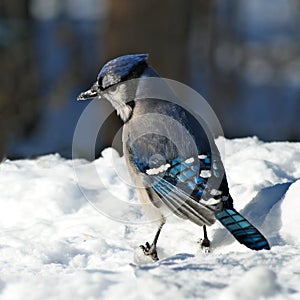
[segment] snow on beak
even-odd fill
[[[87,100],[92,98],[99,97],[100,99],[99,91],[98,82],[95,82],[92,87],[88,90],[79,94],[79,96],[77,98],[78,101]]]

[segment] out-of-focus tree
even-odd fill
[[[228,137],[251,135],[257,135],[264,140],[300,140],[299,100],[300,96],[300,66],[299,62],[300,52],[299,2],[294,0],[287,1],[281,0],[267,0],[263,1],[257,0],[248,1],[238,0],[215,1],[216,9],[213,19],[214,27],[211,67],[212,72],[209,98],[217,114],[220,118]]]
[[[28,0],[26,6],[32,19],[31,27],[30,44],[33,50],[34,58],[32,65],[36,68],[38,87],[34,90],[38,95],[38,101],[40,106],[39,117],[35,130],[29,135],[23,134],[21,138],[15,138],[9,147],[8,154],[9,158],[36,156],[49,153],[57,152],[66,157],[72,157],[72,144],[73,134],[79,117],[85,107],[89,103],[76,103],[76,97],[81,90],[88,87],[96,76],[99,68],[103,63],[105,48],[103,41],[103,33],[105,29],[106,17],[106,0]],[[102,146],[109,135],[109,131],[105,130],[101,137]],[[84,138],[90,134],[86,132]],[[12,15],[8,13],[11,19]]]
[[[36,119],[38,115],[39,105],[37,98],[37,78],[35,68],[32,45],[31,22],[27,8],[27,1],[7,0],[3,0],[0,4],[0,63],[1,67],[0,86],[0,158],[3,158],[9,141],[14,134],[26,134],[33,130]]]
[[[300,46],[299,1],[295,0],[194,0],[190,1],[180,0],[151,1],[129,0],[2,0],[0,4],[0,62],[1,66],[0,89],[0,157],[5,152],[5,148],[12,136],[22,136],[23,140],[16,138],[10,144],[8,157],[25,157],[57,152],[65,156],[70,156],[74,129],[81,113],[87,103],[75,103],[76,95],[93,81],[100,67],[111,58],[130,53],[150,53],[149,62],[162,76],[186,83],[201,93],[209,102],[219,117],[227,137],[256,135],[265,140],[283,139],[300,140],[300,95]],[[99,131],[96,149],[100,150],[110,145],[121,124],[116,116],[112,114]],[[102,101],[90,124],[96,124],[95,118],[101,119],[109,109],[109,104]],[[120,150],[120,143],[114,146]],[[85,139],[90,134],[86,130]],[[83,139],[83,145],[89,144]]]
[[[130,0],[126,1],[122,0],[109,0],[109,22],[107,34],[108,59],[121,55],[133,53],[150,53],[150,62],[159,72],[161,76],[185,82],[187,77],[187,48],[189,36],[190,6],[190,2],[183,0],[154,0],[150,1]]]

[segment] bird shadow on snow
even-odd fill
[[[195,255],[187,253],[178,253],[178,254],[168,257],[162,259],[157,262],[153,263],[139,264],[131,264],[131,265],[134,269],[136,273],[134,274],[138,275],[139,272],[144,271],[149,271],[162,267],[166,267],[175,271],[193,270],[196,271],[210,271],[213,269],[212,268],[206,265],[202,265],[193,261],[195,257]]]
[[[273,186],[262,189],[240,212],[247,219],[265,235],[269,242],[271,246],[280,245],[284,244],[279,234],[282,225],[281,216],[281,210],[280,205],[285,194],[293,182],[286,182],[288,183],[277,184]],[[230,234],[225,228],[218,228],[215,232],[213,242],[216,248],[228,245],[234,242],[234,238]]]
[[[158,267],[159,266],[164,265],[168,266],[169,265],[175,265],[184,261],[190,258],[193,258],[194,256],[194,255],[186,253],[181,253],[168,257],[162,259],[157,262],[153,263],[139,264],[141,265],[136,264],[132,264],[132,266],[137,267],[140,269],[145,270],[150,270]]]

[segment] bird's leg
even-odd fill
[[[210,242],[208,238],[207,233],[206,225],[203,225],[204,238],[203,239],[201,243],[201,247],[202,249],[205,253],[209,253],[210,251]]]
[[[145,245],[140,245],[140,247],[143,251],[145,255],[150,256],[153,260],[154,261],[158,261],[159,259],[157,253],[156,245],[162,228],[165,223],[164,221],[163,223],[161,223],[156,233],[153,241],[151,245],[147,242],[146,241]]]

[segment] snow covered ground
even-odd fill
[[[200,251],[198,242],[202,235],[202,229],[187,221],[170,220],[163,229],[158,250],[161,260],[155,263],[148,263],[141,255],[139,245],[152,240],[156,227],[148,223],[142,214],[132,187],[126,184],[126,172],[123,158],[119,158],[114,150],[108,149],[103,152],[103,157],[92,163],[82,160],[66,160],[57,155],[49,155],[33,160],[4,161],[0,166],[0,300],[30,299],[227,299],[300,299],[300,143],[264,143],[255,138],[245,138],[233,140],[218,139],[218,143],[225,143],[224,161],[236,209],[240,211],[267,236],[272,247],[270,251],[253,252],[234,241],[221,225],[216,224],[209,228],[209,235],[212,240],[213,253],[205,254]],[[124,205],[115,206],[116,195]],[[116,222],[117,217],[125,222]]]

